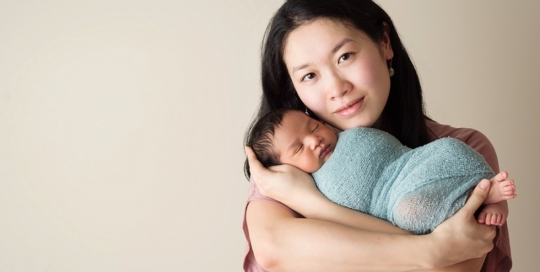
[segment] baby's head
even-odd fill
[[[272,112],[261,118],[251,129],[247,144],[252,148],[258,159],[265,167],[282,164],[290,164],[308,173],[312,173],[318,170],[328,159],[333,152],[337,142],[337,136],[332,130],[320,122],[310,117],[301,111],[289,109],[281,109]]]

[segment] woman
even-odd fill
[[[373,127],[387,131],[412,149],[440,137],[450,136],[462,140],[483,155],[495,172],[499,172],[496,154],[490,142],[479,132],[469,129],[457,129],[433,122],[424,113],[421,89],[416,71],[403,47],[391,20],[381,8],[371,1],[328,0],[288,0],[275,14],[267,30],[262,58],[262,75],[263,97],[258,117],[276,109],[285,107],[303,110],[340,130],[356,127]],[[250,167],[246,166],[246,173],[251,176],[250,195],[246,209],[244,228],[249,247],[244,266],[246,271],[320,271],[423,271],[436,269],[440,271],[509,271],[511,267],[510,250],[506,225],[499,228],[493,244],[495,232],[488,217],[484,225],[477,224],[473,216],[482,201],[487,184],[483,181],[463,208],[428,235],[414,236],[384,221],[343,208],[328,201],[317,191],[310,176],[292,167],[284,165],[265,170],[256,160],[251,151],[246,149]]]

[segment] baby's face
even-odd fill
[[[333,152],[337,142],[337,136],[333,131],[320,122],[311,118],[302,112],[294,111],[290,111],[284,115],[281,125],[276,127],[273,142],[275,148],[280,157],[280,162],[284,164],[290,164],[308,173],[312,173],[319,169],[328,159]]]

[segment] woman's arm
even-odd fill
[[[483,259],[473,260],[450,267],[445,266],[465,259],[476,258],[490,250],[492,246],[490,242],[494,236],[494,231],[489,231],[492,227],[483,226],[475,223],[472,215],[476,209],[472,206],[479,206],[488,191],[477,189],[463,209],[436,229],[432,234],[419,236],[413,235],[401,235],[372,232],[321,220],[296,218],[285,208],[267,201],[252,201],[248,206],[246,218],[253,250],[259,264],[268,271],[425,271],[432,268],[445,267],[436,271],[470,271],[479,270]],[[471,222],[476,225],[489,230],[478,234],[477,229],[462,227]],[[464,217],[471,219],[466,224],[462,222]]]
[[[314,219],[297,219],[286,209],[270,202],[252,201],[248,207],[246,218],[254,252],[259,264],[269,270],[302,270],[315,271],[319,270],[346,271],[400,271],[423,270],[436,267],[446,267],[442,271],[457,271],[445,266],[480,256],[492,248],[491,242],[495,233],[493,228],[476,224],[473,216],[474,212],[481,203],[487,192],[486,188],[477,189],[464,208],[442,224],[431,234],[422,236],[404,235],[395,235],[404,231],[372,217],[343,208],[332,207],[320,218],[336,222],[330,222]],[[277,195],[293,195],[294,197],[285,201],[293,204],[294,208],[303,211],[305,216],[310,217],[310,211],[324,211],[327,207],[317,204],[320,193],[313,193],[314,187],[312,179],[305,182],[307,175],[290,167],[279,167],[272,170],[265,169],[252,157],[250,161],[253,177],[264,185],[266,193],[270,191]],[[283,187],[267,182],[270,175],[274,181],[276,175],[293,180],[292,184]],[[251,150],[247,149],[248,159],[252,156]],[[314,212],[313,217],[321,216]]]
[[[435,243],[426,236],[400,235],[384,234],[361,230],[326,221],[311,219],[296,218],[286,209],[273,203],[265,201],[252,201],[248,206],[246,216],[252,247],[258,263],[265,269],[269,271],[408,271],[425,270],[431,267],[433,258],[431,250],[421,250],[434,247]]]
[[[303,215],[308,218],[327,221],[362,230],[390,234],[412,235],[412,234],[395,226],[387,221],[341,206],[330,201],[321,194],[320,202],[313,202],[311,211],[304,211]],[[484,257],[469,260],[450,266],[434,270],[428,270],[432,272],[456,272],[461,271],[465,272],[480,271],[481,268],[485,259],[485,255]]]

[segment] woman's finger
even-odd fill
[[[485,179],[480,181],[480,182],[476,187],[467,201],[461,210],[468,213],[468,214],[472,216],[479,208],[487,197],[490,187],[490,181]]]
[[[255,154],[251,148],[247,146],[245,146],[245,151],[248,161],[250,169],[251,170],[262,168],[264,168],[262,164],[259,162]]]
[[[267,192],[267,184],[265,176],[270,170],[266,169],[258,159],[253,151],[250,147],[246,146],[245,151],[247,158],[249,166],[250,175],[250,179],[256,183],[259,190],[263,195],[267,195],[266,190]]]

